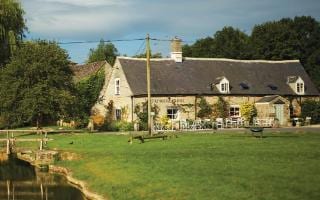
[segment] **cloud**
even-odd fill
[[[202,0],[198,1],[190,0],[163,0],[159,1],[153,0],[22,0],[22,5],[26,12],[27,23],[30,33],[30,37],[39,37],[45,39],[70,40],[83,40],[116,39],[137,37],[143,37],[148,33],[157,37],[166,38],[179,36],[186,40],[193,40],[212,35],[218,30],[225,26],[234,26],[250,34],[253,25],[272,20],[277,20],[284,17],[293,17],[297,15],[310,15],[320,20],[320,2],[312,0],[272,0],[265,1],[249,0]],[[119,52],[130,54],[125,46],[123,51]]]

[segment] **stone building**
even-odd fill
[[[271,61],[261,60],[241,60],[214,58],[186,58],[182,56],[180,41],[176,38],[172,44],[171,58],[151,59],[151,87],[152,105],[156,104],[159,108],[159,117],[166,116],[172,120],[193,119],[197,119],[198,105],[199,100],[202,96],[211,104],[215,103],[219,97],[223,97],[223,99],[229,103],[229,113],[230,117],[241,117],[240,106],[242,103],[249,102],[254,103],[258,112],[258,117],[273,117],[278,119],[280,123],[284,125],[290,117],[299,115],[301,102],[309,98],[314,98],[319,99],[319,93],[302,66],[299,60]],[[105,115],[106,111],[106,105],[113,100],[114,113],[114,119],[132,122],[138,119],[134,111],[136,106],[146,102],[147,96],[146,65],[146,59],[123,57],[118,57],[109,76],[101,96],[102,101],[98,102],[95,108],[100,114]]]

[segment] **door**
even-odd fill
[[[285,122],[284,119],[284,104],[274,104],[275,109],[276,117],[279,121],[279,122],[282,126]]]

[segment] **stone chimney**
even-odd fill
[[[175,37],[175,38],[171,40],[171,58],[175,60],[175,62],[182,62],[182,48],[181,44],[182,40],[177,37]]]

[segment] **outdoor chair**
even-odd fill
[[[216,118],[216,127],[219,128],[224,128],[223,118]]]
[[[311,125],[311,119],[313,118],[309,117],[306,117],[305,122],[305,124],[306,126]]]

